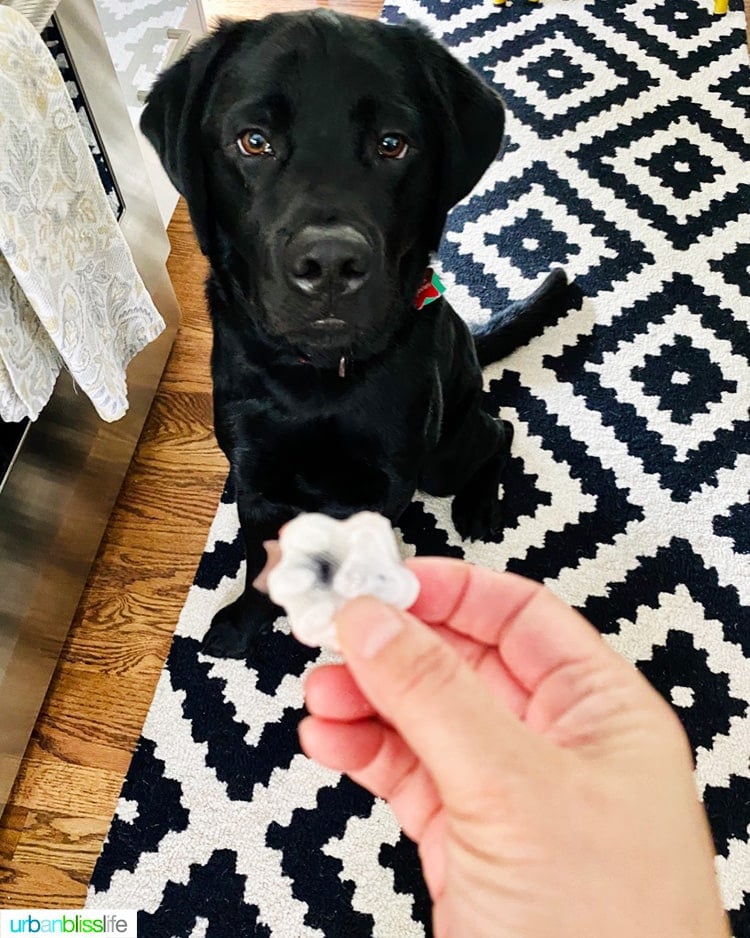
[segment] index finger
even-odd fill
[[[473,565],[461,560],[437,557],[415,557],[405,563],[420,580],[420,591],[417,599],[408,611],[429,625],[443,624],[480,642],[495,646],[503,628],[543,587],[538,583],[511,573],[502,573]]]
[[[252,584],[257,590],[264,593],[268,593],[268,574],[277,566],[281,559],[281,548],[278,540],[269,540],[263,542],[263,546],[266,552],[266,561],[262,569],[255,579]]]
[[[450,558],[414,558],[407,561],[409,568],[417,575],[421,586],[419,596],[409,611],[419,619],[431,625],[443,624],[457,632],[496,649],[512,676],[531,694],[553,670],[575,663],[618,656],[605,644],[594,627],[578,613],[540,584],[512,573],[493,571]]]

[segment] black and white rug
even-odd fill
[[[712,820],[720,881],[737,938],[750,938],[750,418],[750,148],[747,144],[750,78],[741,1],[733,0],[727,16],[712,16],[713,0],[525,2],[403,0],[383,16],[420,18],[503,93],[509,110],[507,149],[470,198],[452,214],[441,252],[441,273],[453,305],[472,322],[533,289],[551,265],[564,266],[577,285],[571,308],[556,325],[486,373],[487,404],[515,425],[514,455],[504,486],[508,527],[499,543],[463,544],[452,529],[447,501],[418,498],[401,525],[405,552],[447,554],[540,579],[591,619],[614,647],[636,663],[680,713],[695,748],[697,784]],[[303,700],[301,676],[315,664],[316,653],[297,645],[280,620],[258,668],[201,657],[198,644],[214,612],[239,593],[244,572],[235,506],[225,492],[90,886],[88,907],[137,908],[143,938],[254,936],[350,938],[409,938],[429,934],[429,905],[413,846],[402,836],[387,807],[344,778],[311,763],[299,753],[296,731]]]

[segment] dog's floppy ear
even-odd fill
[[[404,25],[418,45],[417,55],[427,83],[428,93],[436,106],[436,115],[443,147],[441,177],[438,199],[439,226],[442,231],[445,214],[471,191],[497,155],[502,142],[505,124],[503,103],[499,95],[486,84],[470,69],[462,63],[444,46],[433,38],[422,24],[408,20]]]
[[[236,25],[229,22],[222,22],[215,32],[198,43],[180,60],[160,75],[150,92],[140,122],[142,132],[154,147],[173,185],[186,199],[197,238],[204,254],[208,253],[212,226],[207,207],[204,163],[201,136],[201,126],[207,91],[217,64],[225,60],[240,35]]]

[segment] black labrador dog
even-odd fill
[[[247,559],[247,585],[242,597],[216,614],[202,648],[210,655],[244,657],[281,610],[250,585],[266,561],[263,541],[277,536],[280,526],[300,512],[317,510],[339,518],[367,508],[397,521],[417,489],[441,496],[454,495],[452,519],[462,538],[487,538],[502,529],[498,489],[513,430],[483,410],[481,365],[501,358],[558,315],[566,275],[555,270],[533,296],[498,313],[474,336],[443,298],[417,309],[431,253],[437,248],[449,209],[470,191],[499,151],[505,116],[500,98],[414,22],[395,26],[324,11],[271,15],[259,21],[224,23],[156,81],[140,124],[187,203],[199,244],[211,263],[207,291],[214,331],[212,363],[216,436],[231,465]]]

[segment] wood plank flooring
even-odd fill
[[[195,246],[184,206],[180,205],[170,228],[173,250],[168,264],[183,314],[182,326],[135,455],[106,532],[0,828],[0,907],[76,907],[82,904],[90,875],[107,831],[125,773],[170,644],[172,633],[192,579],[226,474],[226,463],[213,440],[211,393],[208,366],[210,331],[203,300],[204,261]]]
[[[0,820],[0,908],[76,908],[83,904],[89,879],[109,827],[124,776],[143,723],[218,502],[228,467],[213,438],[209,361],[211,334],[202,291],[206,265],[195,243],[184,204],[180,203],[169,229],[172,251],[168,266],[182,311],[182,324],[151,411],[99,551],[6,810]],[[333,0],[327,4],[303,0],[205,0],[206,17],[259,17],[270,11],[320,6],[371,16],[380,14],[380,0]]]

